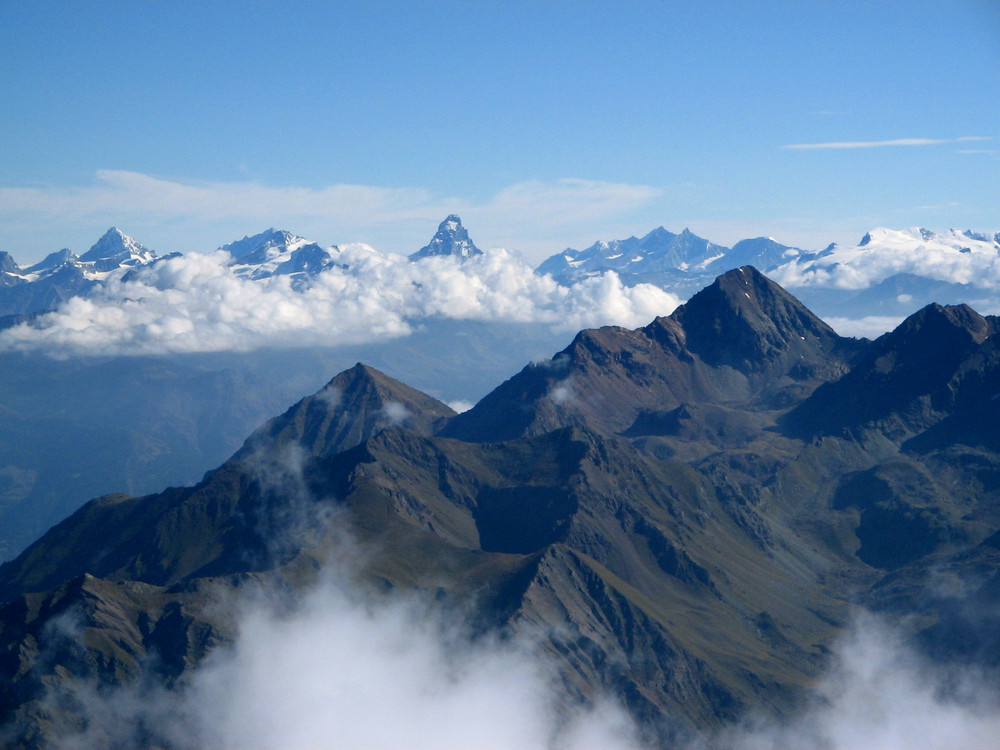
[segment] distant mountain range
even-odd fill
[[[231,266],[236,276],[257,280],[278,275],[287,275],[300,282],[334,265],[336,253],[333,249],[324,249],[317,244],[296,236],[286,231],[281,231],[271,228],[259,234],[225,245],[221,249],[227,251],[233,258]]]
[[[8,252],[0,252],[0,327],[15,324],[52,309],[71,297],[87,295],[103,282],[129,279],[128,272],[176,256],[176,253],[160,257],[114,226],[80,257],[67,249],[51,254],[38,264],[22,269]],[[286,231],[271,228],[218,248],[232,256],[229,266],[234,277],[258,281],[277,276],[289,276],[298,287],[308,283],[309,279],[333,266],[346,267],[337,246],[326,248]],[[409,256],[414,261],[429,257],[451,256],[466,258],[482,254],[469,237],[458,216],[450,215],[443,221],[428,245]]]
[[[902,230],[874,229],[854,247],[831,246],[817,252],[786,246],[770,238],[745,239],[730,248],[705,240],[686,229],[676,235],[660,227],[639,238],[598,242],[583,251],[568,249],[545,260],[536,270],[567,287],[613,271],[627,285],[652,284],[685,299],[726,270],[748,264],[766,271],[822,315],[837,318],[880,316],[900,318],[931,302],[992,304],[990,297],[1000,284],[1000,232],[990,235],[954,230],[938,234],[925,229]],[[25,322],[75,296],[91,295],[99,285],[130,278],[129,273],[164,260],[114,227],[81,257],[65,249],[26,269],[21,269],[9,254],[0,252],[0,328]],[[326,247],[274,228],[221,247],[233,258],[227,268],[236,277],[259,281],[286,274],[299,289],[328,269],[350,267],[341,247]],[[482,254],[456,214],[444,219],[429,244],[408,256],[412,262],[434,257],[471,258]]]
[[[124,275],[127,271],[153,262],[157,259],[155,254],[113,226],[81,257],[66,249],[52,253],[40,262],[27,268],[20,268],[9,253],[0,251],[0,326],[5,316],[24,316],[53,309],[71,297],[85,295],[111,277]],[[8,319],[8,324],[16,320]]]
[[[868,608],[907,626],[912,643],[943,664],[974,664],[987,675],[1000,666],[996,635],[1000,600],[1000,348],[1000,319],[963,306],[929,305],[874,342],[841,337],[786,290],[747,265],[723,274],[675,311],[635,330],[617,327],[583,330],[552,359],[528,365],[462,414],[360,362],[255,431],[240,450],[196,484],[141,497],[105,496],[86,504],[0,570],[0,709],[11,747],[38,746],[86,725],[88,704],[73,692],[85,681],[104,693],[121,684],[161,684],[160,702],[183,687],[208,654],[234,638],[234,612],[218,604],[253,582],[283,597],[301,591],[340,551],[345,531],[355,540],[353,576],[370,592],[423,592],[477,633],[530,634],[558,668],[558,684],[567,704],[609,692],[622,700],[647,734],[665,744],[693,730],[719,727],[750,714],[789,717],[801,706],[856,607]],[[124,726],[137,745],[169,746],[155,725]]]
[[[1000,281],[1000,232],[990,235],[954,230],[938,234],[925,229],[898,231],[881,228],[868,232],[854,248],[831,245],[818,253],[787,246],[765,237],[743,240],[729,248],[712,243],[686,230],[675,235],[660,227],[641,238],[599,242],[582,251],[569,249],[546,260],[536,269],[567,285],[614,270],[626,284],[653,283],[685,298],[709,282],[717,274],[734,267],[752,265],[768,273],[798,294],[810,307],[826,317],[859,318],[872,315],[902,317],[933,301],[957,303],[976,300],[987,302]]]

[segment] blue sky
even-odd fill
[[[0,26],[6,30],[0,80],[0,246],[24,265],[65,246],[82,253],[113,223],[158,252],[206,250],[274,225],[326,244],[365,241],[384,251],[410,253],[426,242],[446,213],[458,212],[479,246],[507,246],[535,262],[564,248],[646,232],[658,225],[692,231],[722,244],[761,234],[814,250],[832,241],[853,243],[874,226],[1000,230],[1000,8],[996,0],[878,2],[287,2],[0,2]]]

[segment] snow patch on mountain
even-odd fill
[[[599,241],[582,251],[568,249],[546,260],[537,269],[540,274],[549,274],[562,283],[574,283],[584,278],[609,271],[639,275],[678,271],[686,271],[703,268],[724,254],[727,249],[703,239],[686,229],[679,234],[673,234],[661,226],[640,238],[633,236],[625,240]]]
[[[285,231],[271,228],[261,233],[224,246],[220,249],[226,251],[233,259],[232,268],[235,276],[257,280],[276,275],[292,275],[299,283],[303,283],[303,277],[317,273],[335,263],[336,250],[322,248],[318,244]]]
[[[483,253],[472,241],[467,231],[463,226],[460,218],[452,213],[439,226],[437,231],[429,244],[409,256],[411,260],[415,261],[430,257],[449,256],[469,258]]]
[[[920,228],[901,230],[878,228],[867,233],[857,245],[852,247],[832,246],[818,256],[805,256],[776,268],[771,277],[778,283],[790,288],[813,287],[856,290],[868,288],[897,274],[906,273],[934,280],[971,285],[982,288],[996,288],[1000,281],[1000,232],[992,237],[954,229],[939,233]]]

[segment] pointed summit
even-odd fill
[[[238,277],[259,280],[278,275],[291,275],[299,278],[295,283],[303,282],[303,277],[311,277],[334,265],[337,248],[326,249],[315,243],[287,231],[270,228],[265,231],[222,246],[220,250],[228,252],[232,259],[231,266]]]
[[[410,261],[414,261],[433,256],[457,256],[463,259],[482,254],[481,250],[473,243],[457,215],[451,214],[439,226],[437,231],[429,244],[409,256]]]
[[[746,373],[764,371],[779,359],[791,360],[805,356],[812,361],[819,351],[827,351],[836,346],[841,339],[834,330],[805,307],[801,302],[751,266],[745,266],[720,275],[714,283],[697,294],[670,316],[684,330],[686,347],[712,366],[728,366]]]
[[[995,342],[991,339],[1000,329],[1000,319],[982,316],[967,305],[947,306],[932,303],[910,316],[895,329],[873,342],[849,373],[839,380],[822,386],[806,401],[789,414],[787,423],[793,432],[839,434],[844,430],[876,424],[889,431],[920,431],[941,417],[937,412],[948,408],[961,399],[963,390],[982,376],[984,358],[995,357]],[[995,397],[995,386],[991,386],[984,401]]]
[[[108,260],[115,261],[119,264],[123,261],[133,257],[146,261],[152,260],[154,254],[133,238],[125,234],[116,227],[112,227],[84,254],[79,258],[83,262],[91,262]]]
[[[894,331],[887,335],[899,340],[909,340],[918,335],[928,335],[936,339],[949,339],[956,338],[964,344],[970,341],[977,345],[996,332],[995,321],[985,318],[966,304],[946,305],[931,303],[907,318]]]
[[[360,444],[385,428],[399,426],[430,435],[437,422],[455,415],[454,411],[444,404],[368,366],[359,363],[337,375],[319,392],[303,399],[282,415],[271,420],[254,433],[235,456],[234,460],[252,457],[262,451],[272,453],[280,447],[295,443],[312,455],[331,456]]]
[[[803,250],[784,245],[769,237],[758,237],[739,241],[727,252],[717,259],[706,266],[706,270],[719,272],[738,267],[749,265],[767,271],[803,255]]]
[[[667,413],[684,405],[716,405],[751,404],[755,408],[784,408],[803,398],[821,383],[843,374],[861,346],[856,340],[842,338],[782,288],[749,266],[726,273],[667,317],[660,317],[644,328],[634,330],[612,327],[581,331],[571,344],[549,362],[531,364],[446,425],[440,435],[467,440],[491,442],[544,433],[560,427],[580,426],[605,435],[633,434],[641,424],[666,424],[678,416]]]
[[[51,253],[38,263],[26,269],[27,273],[35,273],[55,269],[68,263],[78,261],[79,257],[77,256],[68,249],[64,249]]]

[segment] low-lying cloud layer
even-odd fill
[[[435,318],[543,323],[561,331],[611,324],[635,327],[674,310],[679,298],[651,285],[625,286],[613,273],[565,288],[548,277],[535,275],[529,266],[506,250],[494,250],[464,262],[446,257],[410,262],[401,256],[381,254],[362,244],[334,249],[337,265],[313,277],[305,287],[297,287],[287,275],[256,281],[237,278],[230,270],[228,253],[190,254],[168,258],[142,269],[130,280],[110,282],[91,297],[70,299],[57,310],[33,322],[0,332],[0,350],[42,350],[59,355],[88,354],[147,354],[222,351],[245,351],[259,348],[367,343],[409,334],[418,320]]]

